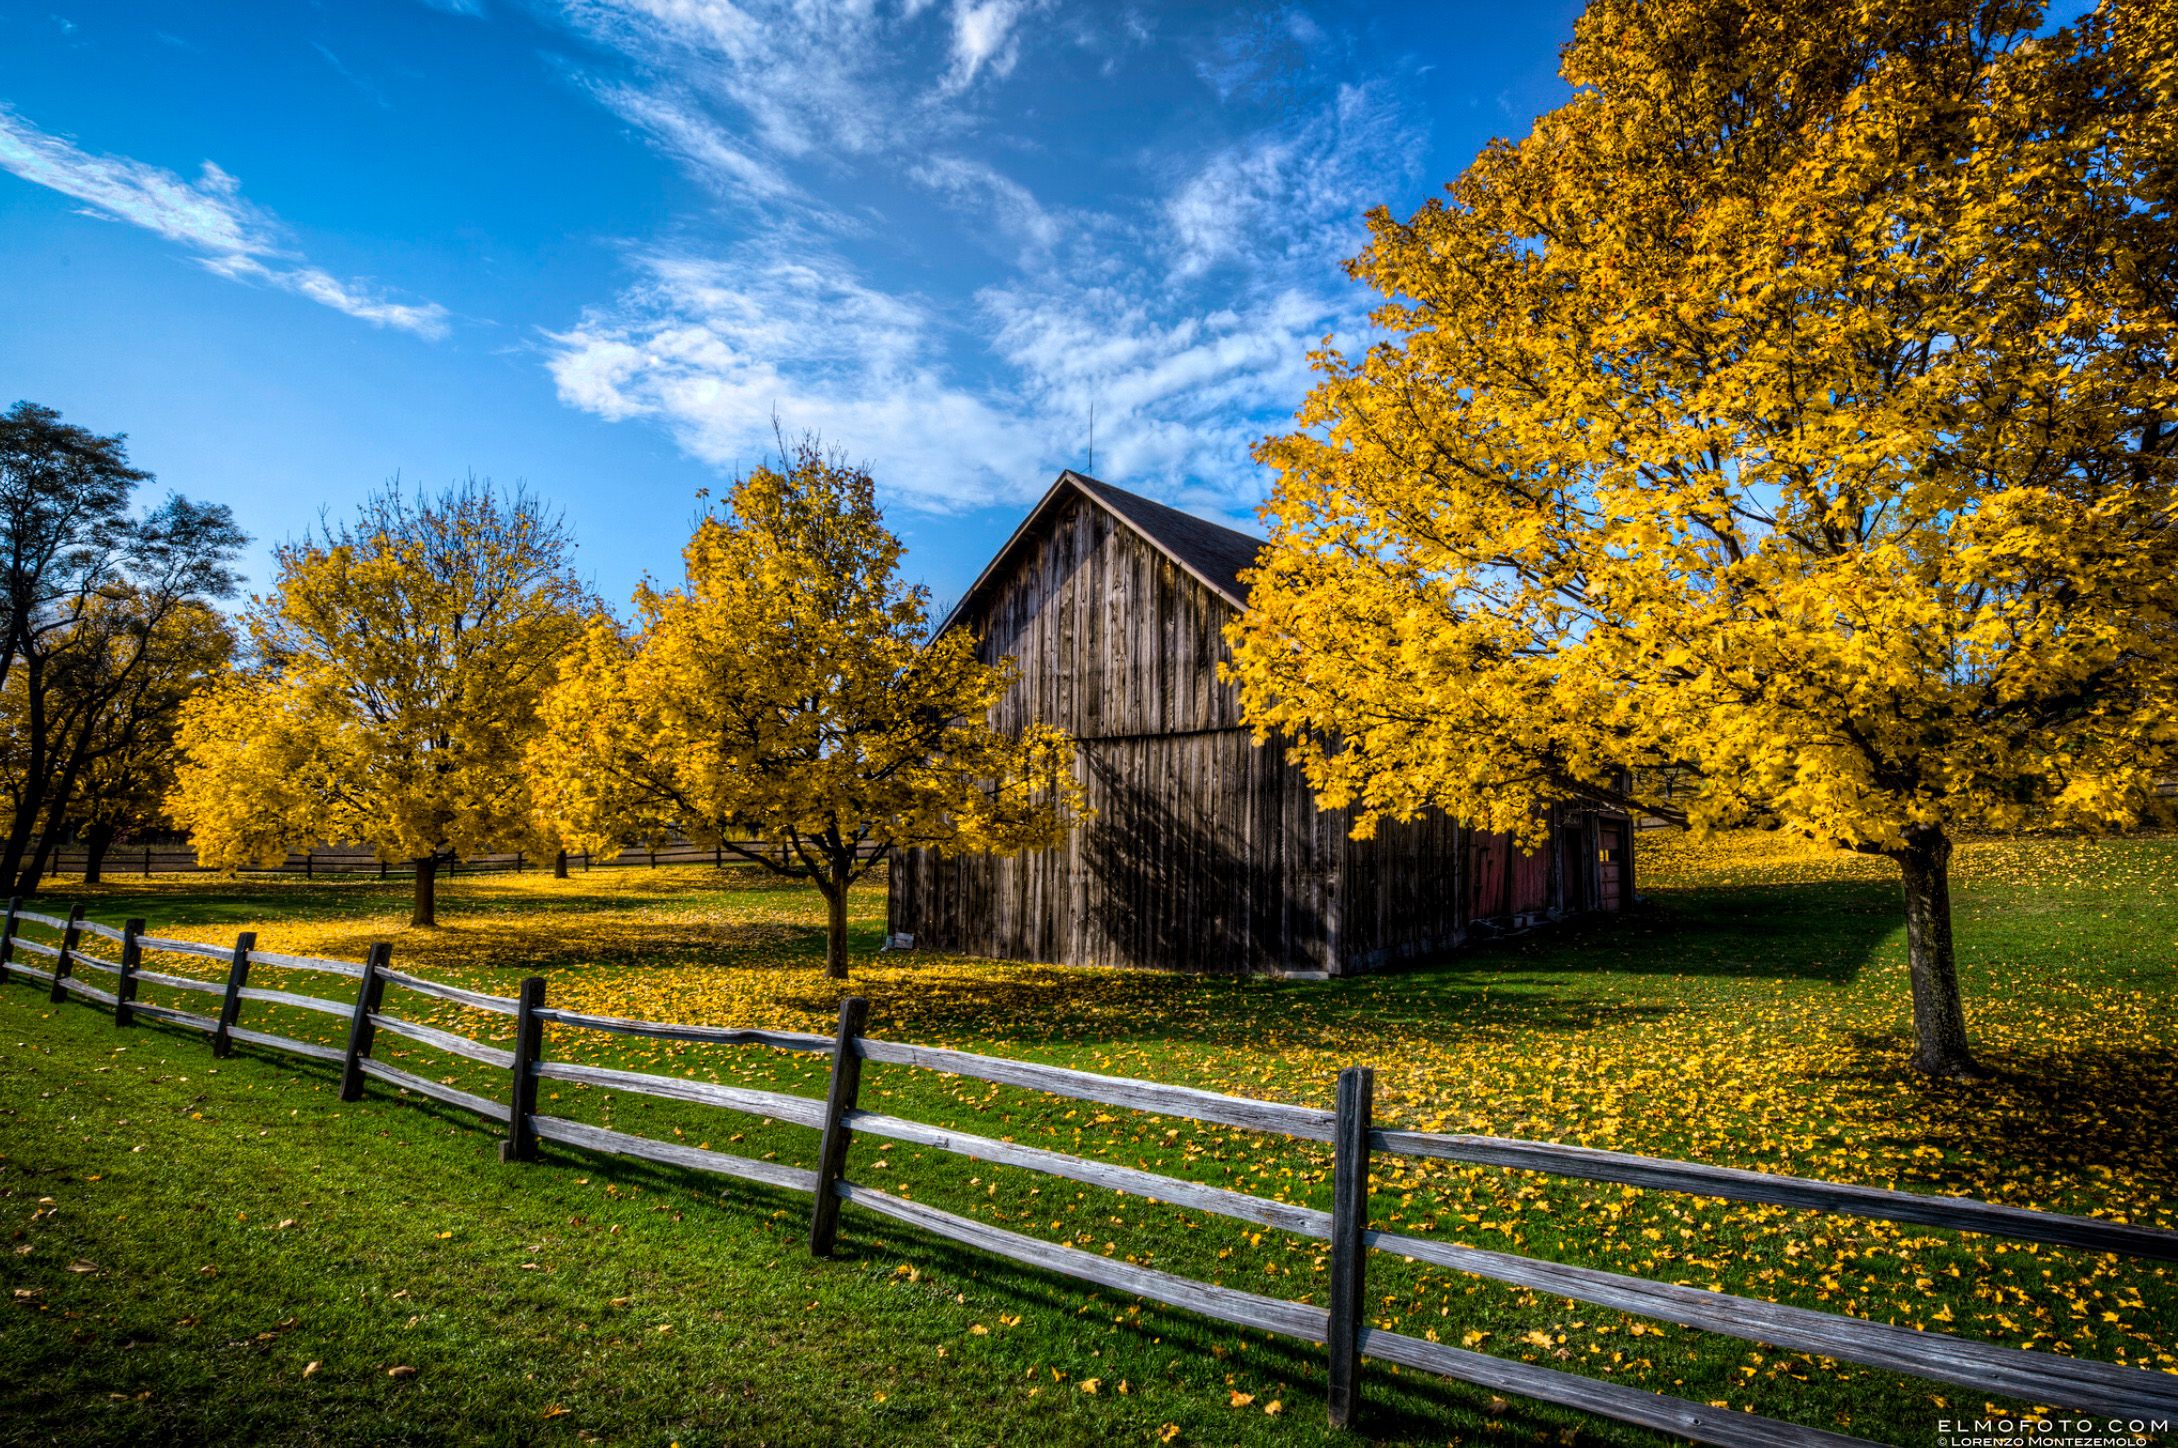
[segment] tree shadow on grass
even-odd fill
[[[1640,1027],[1699,1006],[1658,987],[1669,978],[1845,986],[1891,946],[1900,927],[1895,891],[1867,882],[1823,882],[1751,889],[1672,892],[1641,911],[1562,922],[1516,937],[1476,943],[1430,962],[1327,983],[1220,979],[1150,971],[1016,965],[982,975],[947,971],[948,957],[933,958],[927,975],[909,969],[904,980],[866,980],[853,988],[870,994],[879,1029],[946,1040],[991,1039],[1022,1048],[1182,1041],[1245,1051],[1267,1040],[1335,1042],[1413,1034],[1439,1041],[1512,1032],[1576,1033]],[[841,989],[820,980],[790,983],[780,999],[815,1012],[830,1011]]]
[[[1908,1065],[1908,1039],[1870,1035],[1859,1040],[1867,1067],[1833,1077],[1844,1084],[1839,1104],[1853,1111],[1858,1130],[1896,1161],[1919,1149],[1934,1149],[1921,1181],[1956,1191],[1960,1181],[2015,1183],[2020,1201],[2035,1197],[2040,1183],[2115,1181],[2128,1199],[2167,1200],[2178,1191],[2178,1157],[2169,1148],[2178,1135],[2178,1045],[2165,1041],[2078,1045],[2058,1044],[2010,1050],[1983,1048],[1989,1079],[1957,1081],[1923,1078]]]
[[[1657,976],[1849,982],[1903,932],[1902,905],[1896,887],[1882,882],[1849,880],[1666,891],[1653,894],[1636,911],[1591,915],[1557,923],[1517,937],[1482,943],[1439,963],[1438,967],[1504,972],[1545,971]]]

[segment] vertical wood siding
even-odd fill
[[[1241,724],[1236,693],[1216,677],[1232,607],[1095,503],[1078,496],[1059,506],[1010,567],[957,621],[977,632],[984,658],[1015,657],[1021,677],[992,713],[1006,731],[1038,719],[1068,729],[1080,743],[1078,769],[1093,817],[1059,849],[1010,858],[911,851],[893,868],[889,927],[926,947],[979,955],[1074,964],[1151,966],[1227,974],[1289,969],[1342,971],[1445,948],[1462,938],[1461,832],[1441,816],[1386,826],[1373,841],[1351,841],[1344,811],[1318,811],[1305,779],[1275,741],[1258,748]]]

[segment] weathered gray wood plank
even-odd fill
[[[62,978],[59,983],[60,988],[71,994],[110,1006],[117,1004],[117,997],[112,993],[95,987],[80,979],[71,976]]]
[[[651,1160],[707,1172],[750,1180],[805,1193],[812,1192],[817,1177],[809,1169],[651,1139],[563,1119],[540,1115],[531,1119],[538,1138],[584,1149]]]
[[[2082,1409],[2178,1414],[2178,1376],[2096,1361],[2026,1351],[1923,1330],[1659,1282],[1408,1235],[1371,1232],[1368,1245],[1430,1263],[1583,1302],[1762,1343],[1969,1387],[2002,1399]]]
[[[814,1099],[756,1089],[555,1061],[539,1061],[535,1073],[544,1079],[562,1080],[714,1106],[819,1129],[823,1123],[823,1103]]]
[[[866,1060],[917,1067],[1152,1113],[1324,1141],[1331,1140],[1333,1113],[1320,1109],[1234,1097],[1193,1088],[1105,1076],[1060,1067],[859,1037],[855,1047]]]
[[[230,1025],[226,1028],[226,1034],[231,1040],[285,1051],[295,1054],[336,1064],[345,1063],[345,1053],[339,1048],[321,1044],[301,1041],[287,1036]],[[210,1025],[216,1030],[220,1024],[214,1020]]]
[[[409,975],[388,968],[380,973],[387,982],[423,994],[495,1013],[512,1016],[518,1013],[518,1002],[512,998],[499,997]]]
[[[229,957],[229,948],[190,941],[144,935],[139,938],[139,944],[144,948],[197,956],[224,961]]]
[[[1018,1262],[1250,1328],[1318,1342],[1324,1338],[1326,1315],[1323,1309],[1213,1285],[1026,1236],[891,1195],[870,1187],[843,1181],[834,1185],[843,1200],[947,1239],[969,1245]]]
[[[71,961],[77,966],[90,968],[110,975],[119,975],[122,968],[120,964],[85,950],[79,945],[71,953]]]
[[[314,971],[358,979],[363,977],[365,967],[360,964],[313,957],[298,956],[258,950],[250,950],[250,964],[275,968]],[[224,957],[225,951],[219,951],[220,956]]]
[[[352,1012],[353,1005],[269,988],[243,986],[236,991],[237,999],[247,1001],[286,1006],[346,1017]]]
[[[433,1081],[367,1057],[357,1062],[363,1074],[381,1082],[467,1110],[487,1119],[502,1121],[507,1120],[507,1108],[503,1104],[485,1099],[443,1083]]]
[[[1712,1407],[1518,1361],[1499,1358],[1378,1329],[1364,1329],[1360,1346],[1364,1357],[1427,1371],[1499,1392],[1517,1395],[1652,1429],[1718,1448],[1871,1448],[1869,1440]]]
[[[540,1021],[619,1034],[721,1044],[756,1045],[792,1050],[828,1053],[832,1048],[831,1038],[811,1033],[678,1024],[589,1014],[541,1007],[535,1014]]]
[[[423,1024],[380,1013],[373,1013],[372,1022],[378,1028],[431,1047],[502,1069],[512,1069],[515,1053]]]
[[[998,1140],[870,1112],[850,1112],[846,1120],[854,1130],[875,1136],[929,1147],[999,1165],[1008,1165],[1315,1238],[1329,1238],[1331,1214],[1311,1208],[1170,1177],[1131,1167]]]
[[[2062,1246],[2178,1261],[2178,1232],[1987,1203],[1968,1198],[1935,1196],[1517,1139],[1380,1129],[1372,1135],[1377,1148],[1391,1153],[1505,1167],[1576,1178],[1992,1234]]]
[[[208,1032],[216,1030],[218,1022],[211,1017],[170,1007],[139,1002],[132,1003],[132,1010],[137,1015]]]
[[[195,978],[170,975],[165,973],[139,969],[135,975],[139,981],[173,989],[193,990],[217,994],[224,993],[221,983]]]

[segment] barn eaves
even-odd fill
[[[1094,502],[1165,557],[1240,611],[1246,608],[1246,590],[1238,575],[1252,567],[1265,540],[1203,519],[1069,469],[1065,469],[942,621],[938,633],[946,632],[995,580],[1007,571],[1017,550],[1038,532],[1046,518],[1070,495],[1078,494]]]

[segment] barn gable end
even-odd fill
[[[1063,474],[941,625],[973,629],[984,659],[1015,658],[1020,678],[993,710],[993,723],[1009,732],[1035,720],[1063,727],[1078,740],[1079,774],[1093,815],[1057,849],[1010,858],[909,851],[891,870],[890,930],[922,947],[985,956],[1075,964],[1156,966],[1208,972],[1318,971],[1337,974],[1457,945],[1467,928],[1474,839],[1440,815],[1386,825],[1372,841],[1351,841],[1345,811],[1319,811],[1305,779],[1276,741],[1256,747],[1218,667],[1228,656],[1223,629],[1246,604],[1237,575],[1252,562],[1258,541],[1072,472]],[[1542,870],[1555,893],[1555,860]]]

